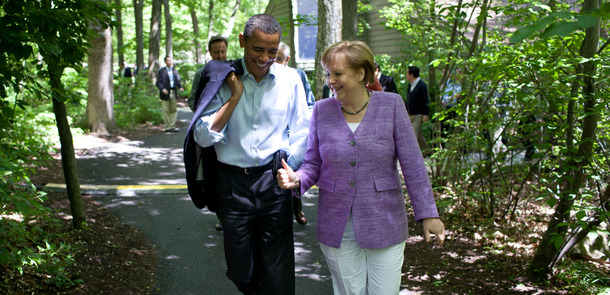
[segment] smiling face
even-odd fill
[[[354,69],[348,65],[344,57],[339,57],[334,59],[330,62],[325,70],[327,83],[332,90],[336,99],[341,102],[345,102],[351,98],[356,97],[358,93],[362,91],[365,86],[364,80],[365,72],[364,68]]]
[[[244,59],[248,72],[254,76],[257,82],[260,82],[276,59],[280,40],[280,33],[272,34],[266,34],[259,30],[255,30],[254,34],[249,38],[246,39],[244,35],[240,34],[239,38],[240,42],[240,47],[244,49]]]

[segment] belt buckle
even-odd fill
[[[244,172],[244,174],[248,175],[252,173],[250,173],[248,172],[248,168],[243,168]]]

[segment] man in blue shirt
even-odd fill
[[[217,213],[223,225],[225,256],[227,264],[227,275],[243,294],[294,294],[294,255],[292,219],[292,192],[280,189],[272,172],[274,156],[280,149],[287,153],[288,164],[295,170],[301,165],[306,148],[310,117],[303,88],[296,72],[275,63],[282,29],[276,19],[269,15],[263,14],[251,17],[247,22],[243,34],[239,35],[240,47],[244,49],[244,56],[241,62],[245,73],[240,76],[230,75],[215,96],[209,103],[196,123],[193,138],[202,147],[214,146],[220,166],[217,189],[218,204]]]

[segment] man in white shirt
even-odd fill
[[[251,17],[245,25],[244,33],[239,35],[240,47],[244,48],[244,58],[240,61],[245,70],[242,76],[229,76],[214,98],[210,102],[197,122],[193,134],[195,141],[202,147],[214,146],[220,166],[217,189],[218,204],[217,213],[222,222],[223,228],[227,275],[235,284],[240,292],[247,294],[295,294],[294,253],[292,219],[292,192],[279,188],[272,170],[275,155],[280,150],[287,152],[287,163],[294,169],[300,167],[306,148],[310,117],[303,88],[297,73],[275,63],[282,29],[276,19],[269,15],[263,14]]]

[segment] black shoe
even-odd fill
[[[301,212],[295,212],[295,218],[297,222],[298,223],[302,225],[306,225],[308,222],[306,217],[305,216],[303,211],[299,211]]]
[[[221,231],[223,230],[222,224],[220,220],[221,219],[217,219],[217,222],[214,227],[216,229],[214,230]]]

